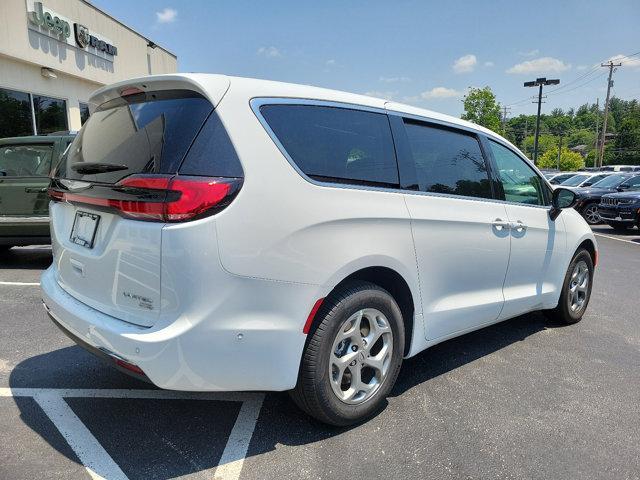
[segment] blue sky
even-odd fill
[[[522,87],[523,82],[541,76],[561,79],[561,89],[549,95],[542,111],[558,107],[566,108],[599,99],[602,105],[606,91],[606,69],[593,67],[612,57],[640,52],[640,0],[522,1],[348,1],[287,1],[165,0],[94,0],[95,4],[178,55],[178,67],[180,72],[214,72],[308,84],[384,97],[458,116],[462,111],[461,98],[468,87],[490,85],[502,104],[512,105],[510,116],[535,112],[535,106],[526,98],[535,91]],[[614,94],[622,98],[640,98],[640,54],[623,60],[623,66],[614,75]]]

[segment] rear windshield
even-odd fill
[[[136,173],[165,174],[176,173],[187,151],[207,118],[213,112],[213,107],[207,99],[195,92],[187,90],[169,90],[157,92],[146,92],[112,100],[101,105],[89,118],[67,152],[56,171],[55,177],[103,183],[115,183],[125,177]]]

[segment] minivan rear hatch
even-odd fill
[[[52,200],[51,209],[52,240],[57,283],[68,293],[89,306],[109,315],[140,326],[152,326],[161,314],[161,255],[162,229],[168,217],[164,204],[173,192],[170,186],[194,140],[207,120],[213,115],[214,107],[228,87],[228,82],[218,81],[218,98],[212,101],[194,88],[191,82],[167,82],[144,79],[145,83],[122,85],[98,92],[97,99],[104,100],[91,115],[57,167],[49,191]]]

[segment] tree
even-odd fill
[[[539,136],[538,149],[538,156],[542,155],[551,149],[557,152],[557,147],[558,141],[556,136],[546,134],[542,134]],[[523,148],[528,152],[533,153],[534,141],[534,136],[530,135],[524,139]]]
[[[500,105],[496,102],[496,98],[489,86],[482,88],[470,88],[463,100],[464,110],[465,111],[461,118],[485,127],[498,133],[501,133],[501,126]]]
[[[579,153],[573,152],[567,148],[562,148],[560,158],[560,171],[574,171],[584,167],[584,161],[582,157]],[[538,160],[538,168],[557,168],[558,164],[558,153],[557,148],[547,150]]]

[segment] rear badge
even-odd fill
[[[153,300],[147,297],[135,294],[123,290],[123,296],[132,300],[137,300],[139,307],[149,310],[153,310]]]

